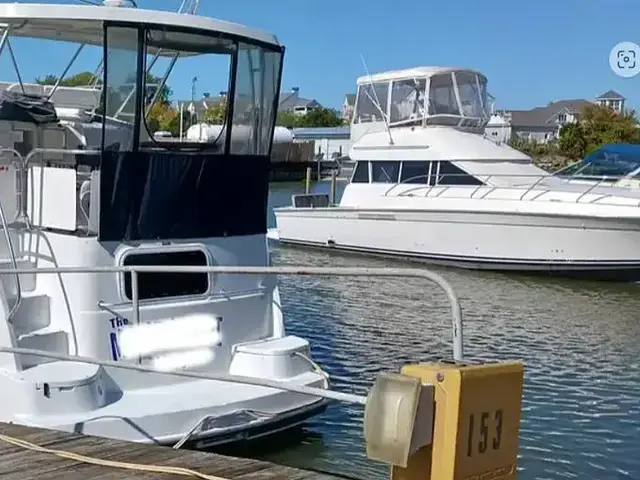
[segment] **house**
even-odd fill
[[[609,91],[591,101],[583,99],[561,100],[552,102],[544,107],[539,107],[529,110],[497,110],[491,116],[485,128],[485,134],[495,140],[502,142],[517,138],[543,143],[557,139],[560,130],[564,125],[577,121],[580,113],[586,106],[596,104],[612,108],[618,112],[623,112],[625,98],[616,92]]]
[[[322,105],[314,99],[308,99],[299,96],[299,87],[295,87],[289,92],[280,92],[279,111],[290,111],[297,115],[304,115],[317,108],[322,108]]]
[[[345,122],[350,123],[351,121],[355,105],[356,94],[346,94],[345,99],[341,107],[341,115]]]
[[[622,95],[612,90],[610,90],[596,98],[596,101],[599,105],[608,107],[618,112],[624,111],[624,105],[625,99]]]
[[[288,92],[281,92],[279,102],[279,111],[290,111],[298,115],[303,115],[316,108],[320,108],[323,106],[314,99],[308,99],[299,96],[299,89],[297,87]],[[204,112],[209,108],[219,105],[227,97],[227,92],[220,92],[219,96],[211,96],[205,93],[202,98],[194,101],[190,100],[180,100],[175,102],[178,110],[182,104],[185,112],[191,112],[195,117],[195,121],[200,121],[204,116]]]
[[[226,98],[227,92],[220,92],[218,96],[212,97],[207,93],[204,94],[202,98],[195,100],[179,100],[175,102],[175,106],[179,111],[182,105],[183,111],[191,113],[193,119],[192,124],[204,120],[204,115],[207,109],[217,106]]]

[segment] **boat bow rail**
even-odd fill
[[[570,203],[591,204],[615,206],[631,206],[640,207],[640,196],[629,189],[613,186],[616,182],[628,178],[624,176],[604,176],[585,183],[576,183],[561,179],[551,174],[546,175],[532,174],[496,174],[474,175],[482,183],[478,185],[470,185],[454,184],[450,185],[436,184],[428,184],[429,174],[415,176],[393,184],[384,192],[382,196],[445,197],[449,198],[472,199],[535,201],[560,201]],[[468,174],[446,173],[447,177],[468,178]],[[511,185],[507,184],[500,185],[501,180],[514,180]],[[546,185],[544,181],[552,181],[554,185]],[[426,181],[416,186],[417,181],[422,179]],[[492,180],[499,180],[493,185]],[[548,197],[553,192],[553,198]],[[503,192],[507,195],[498,195]],[[611,193],[614,188],[616,193]]]

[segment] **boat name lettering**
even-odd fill
[[[112,330],[109,334],[109,340],[111,355],[113,361],[118,361],[121,356],[120,348],[119,344],[117,331],[121,329],[121,328],[130,324],[130,322],[127,318],[123,317],[116,316],[108,319],[110,326]]]
[[[109,323],[110,323],[112,329],[115,329],[120,328],[129,324],[130,323],[128,319],[123,317],[114,317],[109,319]]]

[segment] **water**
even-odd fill
[[[569,478],[640,479],[640,294],[640,285],[629,285],[559,280],[437,268],[451,282],[461,299],[465,324],[465,354],[472,359],[522,360],[525,364],[525,383],[520,442],[519,479],[564,479]],[[364,395],[379,370],[398,370],[403,364],[451,356],[449,307],[446,298],[436,287],[417,279],[333,278],[282,277],[280,283],[288,332],[309,339],[315,359],[330,373],[335,389]],[[325,414],[311,421],[301,437],[276,450],[252,452],[255,456],[287,465],[348,473],[362,479],[386,478],[387,467],[366,459],[361,434],[362,408],[347,405],[331,406]],[[281,247],[273,249],[274,265],[300,264],[318,266],[413,266],[400,261]],[[271,205],[287,205],[294,190],[301,190],[302,184],[272,187]],[[316,191],[328,190],[327,182],[315,187]]]

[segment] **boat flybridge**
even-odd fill
[[[140,442],[171,443],[188,437],[202,447],[264,435],[296,425],[326,408],[325,399],[253,385],[177,377],[170,373],[187,368],[205,374],[223,374],[264,379],[294,386],[328,388],[328,376],[310,359],[308,341],[285,333],[275,275],[203,274],[206,266],[268,266],[269,260],[265,236],[270,156],[284,49],[273,35],[242,26],[195,15],[119,7],[111,0],[108,6],[2,3],[0,7],[2,73],[13,71],[18,81],[3,83],[0,93],[0,205],[2,266],[26,272],[0,276],[0,346],[129,363],[159,370],[164,373],[145,373],[83,363],[0,352],[0,421]],[[161,91],[183,63],[196,63],[228,91],[224,127],[216,138],[195,142],[152,137],[149,114]],[[53,81],[27,82],[40,66],[58,57],[68,51],[71,61]],[[69,85],[74,62],[89,51],[94,71],[83,85]],[[193,266],[193,273],[130,273],[122,266]],[[37,273],[41,268],[91,267],[94,273]],[[146,85],[153,65],[166,66],[159,85]],[[28,44],[27,68],[19,69],[19,49]]]
[[[640,275],[640,190],[594,182],[583,183],[550,174],[534,165],[530,157],[485,135],[484,128],[489,116],[487,105],[487,79],[479,72],[460,68],[422,67],[369,75],[358,79],[358,89],[351,130],[354,143],[348,156],[357,164],[338,204],[331,204],[327,195],[294,195],[291,206],[274,209],[277,227],[268,233],[269,238],[285,243],[419,259],[441,264],[476,269],[509,270],[609,279],[636,280]]]

